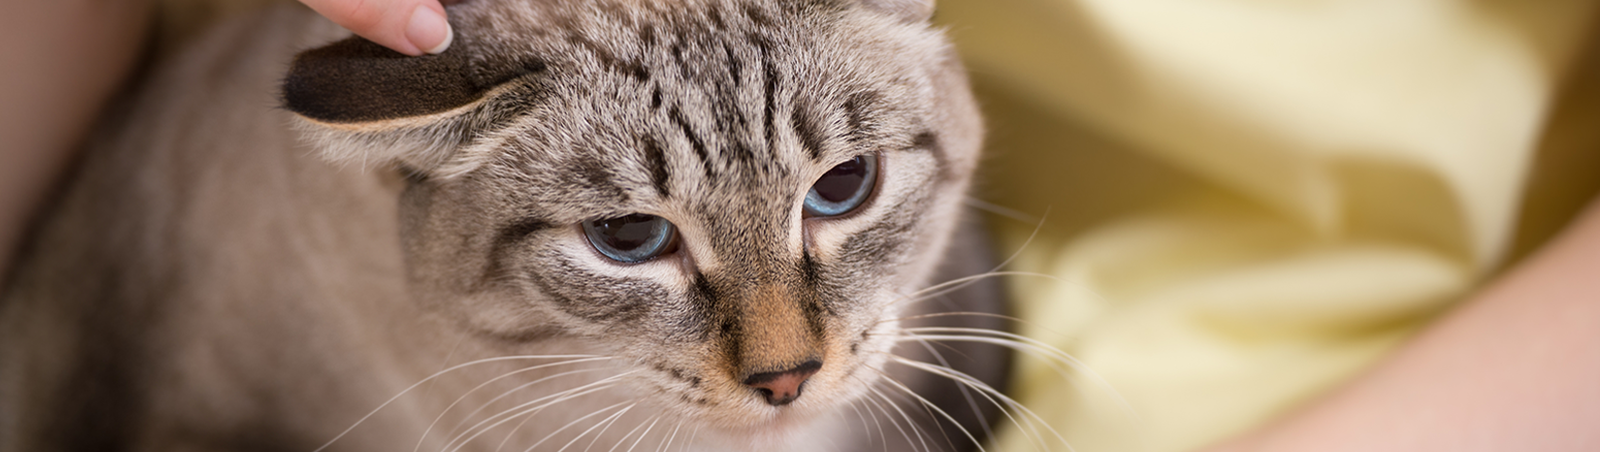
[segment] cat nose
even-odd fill
[[[817,360],[811,360],[785,371],[757,373],[749,376],[742,383],[754,389],[763,395],[767,403],[774,406],[783,406],[791,403],[800,396],[804,385],[810,377],[821,369],[822,363]]]

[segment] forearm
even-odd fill
[[[138,54],[148,17],[148,0],[52,0],[14,2],[0,18],[0,67],[7,68],[0,72],[0,136],[6,141],[0,149],[0,284],[8,273],[9,262],[33,211],[68,161],[105,102],[127,74]]]
[[[1512,451],[1600,451],[1600,357],[1600,200],[1596,200],[1563,234],[1523,264],[1432,325],[1372,371],[1337,392],[1274,425],[1214,449],[1219,451]]]

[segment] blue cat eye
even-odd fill
[[[835,166],[817,180],[808,193],[804,201],[804,211],[808,216],[819,217],[837,216],[853,211],[869,198],[875,186],[878,168],[876,155],[867,154],[859,156]]]
[[[632,214],[623,217],[586,221],[581,225],[589,242],[600,253],[613,260],[625,263],[640,263],[654,258],[671,251],[676,241],[676,228],[672,223],[658,216],[642,214]]]

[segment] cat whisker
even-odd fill
[[[607,452],[615,452],[635,434],[640,432],[641,429],[645,429],[643,434],[647,435],[649,431],[646,426],[651,425],[662,415],[659,413],[651,416],[639,422],[637,426],[627,432],[624,436],[620,437],[617,441]],[[639,439],[642,440],[643,436],[642,434]]]
[[[697,439],[702,427],[697,425],[691,433],[688,440],[680,448],[680,450],[686,450],[687,447],[694,444],[696,439]]]
[[[903,295],[885,306],[893,306],[903,303],[912,303],[945,295],[963,289],[969,285],[984,279],[1005,276],[1027,276],[1040,277],[1055,280],[1061,280],[1057,276],[1034,272],[1012,271],[1000,271],[997,270],[954,279],[920,289]]]
[[[505,435],[497,446],[494,452],[499,452],[525,425],[537,415],[539,410],[534,410],[534,412],[519,413],[512,416],[512,418],[521,417],[515,426]],[[503,411],[495,416],[497,416],[508,413],[515,410],[515,408],[509,410]]]
[[[890,383],[899,383],[895,381],[890,381],[889,375],[879,370],[874,369],[881,377],[879,383],[879,389],[885,392],[884,396],[895,401],[894,406],[908,418],[914,417],[912,413],[916,412],[915,408],[922,408],[922,414],[927,415],[926,419],[931,420],[943,439],[945,444],[953,447],[954,443],[942,425],[938,423],[938,419],[935,413],[920,405],[918,401],[904,394],[895,387],[884,385]],[[926,422],[916,423],[918,434],[925,446],[929,439],[934,441],[933,447],[938,445],[937,438],[932,435],[930,430],[925,430]],[[901,406],[907,407],[902,411]]]
[[[1056,364],[1064,364],[1073,371],[1088,378],[1107,395],[1117,401],[1130,416],[1137,417],[1137,413],[1132,407],[1103,377],[1075,358],[1046,343],[1017,334],[1003,331],[972,328],[948,327],[918,327],[902,329],[902,336],[895,341],[914,340],[925,340],[984,343],[1001,346],[1042,358],[1065,380],[1071,381],[1070,373]]]
[[[605,427],[598,432],[595,433],[594,439],[585,447],[584,452],[590,452],[594,446],[604,434],[620,420],[622,415],[626,414],[630,410],[638,404],[637,403],[631,406],[615,415],[608,422]],[[622,439],[626,440],[626,435]],[[615,443],[613,449],[617,446]],[[618,443],[620,445],[620,439]],[[629,433],[631,436],[631,431]]]
[[[619,438],[607,452],[612,452],[642,427],[644,426],[644,422],[657,418],[660,414],[656,414],[649,417],[642,421],[635,427],[629,431],[623,436]],[[586,448],[584,452],[589,452],[598,440],[617,422],[622,419],[619,417],[611,422],[613,425],[609,425],[596,434],[595,440]]]
[[[966,386],[962,385],[957,385],[957,387],[978,421],[985,434],[985,438],[994,438],[995,436],[991,426],[979,407],[978,404]],[[934,343],[929,341],[919,341],[928,352],[938,361],[939,365],[950,368],[953,368],[946,358],[933,347]],[[962,353],[947,344],[939,343],[938,345],[943,346],[959,353]],[[978,446],[982,449],[981,445]]]
[[[906,316],[881,320],[877,323],[898,322],[935,318],[948,317],[987,317],[1001,319],[1028,325],[1028,322],[1016,317],[998,314],[970,311],[956,311],[954,312],[943,312],[922,314],[910,316]]]
[[[889,418],[888,412],[872,397],[871,388],[873,387],[859,377],[851,377],[864,388],[869,390],[865,397],[858,398],[856,402],[864,402],[868,404],[865,408],[865,413],[877,426],[878,433],[884,444],[884,449],[887,450],[889,446],[889,436],[885,434],[880,416],[873,412],[873,408],[877,408],[879,413],[883,414],[882,418]],[[909,436],[905,434],[904,430],[896,423],[894,419],[890,418],[891,425],[901,432],[902,436],[906,437],[908,444],[910,441]]]
[[[964,205],[977,209],[1024,223],[1042,223],[1043,219],[1030,215],[1018,210],[1002,206],[971,196],[966,196],[963,200]]]
[[[1012,275],[1021,276],[1040,276],[1048,278],[1055,278],[1054,276],[1028,272],[1004,272],[1000,271],[1020,256],[1023,251],[1027,249],[1040,233],[1049,213],[1048,209],[1039,219],[1027,239],[1006,259],[986,272],[940,283],[903,295],[901,299],[890,302],[886,306],[895,306],[910,299],[912,303],[918,301],[936,297],[962,289],[982,279],[998,276]]]
[[[881,414],[881,418],[890,421],[890,426],[900,433],[907,443],[915,448],[915,443],[905,429],[879,401],[875,394],[868,392],[868,397],[864,399]],[[889,450],[889,444],[886,437],[884,446],[884,450]]]
[[[884,396],[875,386],[867,386],[868,394],[872,396],[864,399],[876,407],[891,424],[898,431],[911,447],[915,448],[919,441],[912,440],[912,436],[889,411],[884,405],[885,402],[890,406],[894,406],[893,401]],[[910,423],[910,427],[916,432],[915,423],[901,411],[901,417]],[[884,403],[878,403],[880,399]],[[885,445],[887,448],[887,440]]]
[[[828,442],[831,449],[836,452],[844,452],[843,448],[839,444],[833,437],[829,436],[823,436],[822,439]]]
[[[979,389],[979,395],[995,406],[999,408],[1001,413],[1013,424],[1023,429],[1022,433],[1037,450],[1047,450],[1047,447],[1043,447],[1042,437],[1030,418],[1027,422],[1023,422],[1015,417],[1012,410],[1020,410],[1021,406],[997,391],[985,391],[969,382],[951,376],[938,373],[930,372],[936,375],[955,381],[960,385]]]
[[[935,327],[912,327],[900,329],[896,341],[915,340],[926,343],[928,339],[936,343],[944,341],[961,342],[979,342],[999,345],[1043,358],[1063,379],[1072,380],[1071,373],[1057,366],[1058,362],[1067,366],[1077,373],[1087,376],[1105,393],[1116,400],[1131,417],[1138,418],[1137,413],[1108,382],[1081,361],[1047,343],[1015,333],[998,330],[975,328]],[[970,316],[1002,319],[1037,328],[1043,328],[1028,321],[1009,316],[976,312],[957,312],[953,313],[937,313],[906,317],[907,320],[954,316]],[[929,335],[923,333],[962,333],[954,336]],[[930,350],[932,354],[939,355],[936,351]],[[948,367],[948,362],[940,362]]]
[[[675,441],[684,421],[680,420],[675,426],[670,436],[658,447],[657,452],[666,452],[670,448],[671,444]]]
[[[470,420],[484,410],[494,405],[498,401],[529,387],[554,379],[576,374],[606,370],[607,369],[582,369],[563,372],[540,378],[536,380],[524,383],[508,390],[486,402],[481,405],[476,409],[465,416],[452,427],[450,433],[452,437],[460,432],[462,427]]]
[[[500,423],[520,417],[521,419],[507,434],[496,449],[497,452],[503,448],[525,425],[547,407],[591,393],[607,389],[616,386],[616,384],[610,384],[585,392],[564,397],[560,400],[552,401],[537,407],[527,409],[510,416]],[[496,416],[500,416],[532,403],[536,403],[540,400],[535,400],[504,411]],[[608,380],[620,378],[628,374],[623,374],[608,378]],[[490,426],[484,430],[495,428],[495,426]]]
[[[869,446],[872,440],[872,426],[868,424],[868,416],[864,415],[859,406],[860,399],[850,401],[847,405],[849,407],[853,410],[862,424],[863,433],[868,436]],[[880,439],[883,437],[881,422],[877,424],[877,429]],[[873,418],[873,423],[878,421],[874,418]]]
[[[1028,337],[1003,331],[975,328],[949,327],[913,327],[901,329],[895,342],[914,341],[939,341],[984,343],[1001,346],[1040,357],[1052,359],[1067,365],[1076,371],[1098,377],[1092,370],[1069,355],[1047,344]]]
[[[450,372],[477,365],[498,362],[518,360],[545,359],[566,359],[599,357],[596,355],[510,355],[476,360],[454,366],[437,372],[415,383],[389,399],[367,414],[336,436],[312,452],[321,452],[329,447],[386,407],[411,391]]]
[[[591,358],[576,359],[527,367],[506,373],[486,381],[463,393],[443,410],[427,428],[418,440],[413,452],[419,451],[422,444],[431,432],[447,413],[473,393],[497,381],[525,372],[557,366],[607,360],[612,359],[608,357],[595,357]],[[459,428],[461,424],[483,409],[509,394],[521,389],[558,376],[583,371],[571,371],[543,378],[517,387],[491,400],[482,407],[467,415],[465,419],[454,427]],[[590,369],[586,371],[594,371],[600,369]]]
[[[991,269],[990,273],[1004,268],[1020,256],[1023,251],[1027,249],[1038,236],[1047,220],[1051,209],[1047,207],[1045,212],[1039,218],[1029,236],[1009,257]]]
[[[1054,331],[1040,324],[1012,316],[982,312],[963,311],[961,312],[950,312],[930,313],[885,320],[883,322],[917,320],[946,317],[983,317],[1004,320],[1035,329],[1061,337],[1067,337],[1067,334]],[[1003,330],[975,329],[965,330],[971,332],[1003,332]],[[1035,339],[1030,341],[1037,342],[1040,346],[1054,350],[1056,348]],[[926,327],[906,327],[901,330],[913,330]]]
[[[459,336],[439,366],[441,370],[448,367],[450,363],[461,346],[466,340],[468,336]],[[421,398],[426,400],[431,393],[433,388],[437,384],[437,380],[429,383],[423,391]],[[420,450],[422,439],[419,439],[417,447],[413,452]]]
[[[645,429],[634,442],[625,452],[632,452],[649,434],[657,424],[660,419],[659,415],[653,417],[649,422],[649,426],[644,428]],[[621,442],[618,443],[620,446]]]
[[[827,441],[830,447],[833,452],[845,452],[838,442],[831,437],[825,436],[822,438]]]
[[[595,437],[583,451],[588,452],[609,427],[614,424],[616,420],[639,404],[636,402],[603,419],[598,423],[581,433],[557,450],[557,452],[563,452],[599,427],[599,432],[595,432]],[[537,444],[534,445],[524,452],[531,452]]]
[[[621,402],[594,411],[590,413],[572,420],[561,427],[551,432],[544,437],[527,448],[525,452],[534,450],[554,436],[589,418],[596,416],[628,403],[629,402]],[[579,435],[574,441],[581,438],[584,435]],[[598,424],[590,429],[598,427]],[[569,441],[568,445],[572,444]]]
[[[901,408],[901,404],[896,401],[889,393],[885,393],[881,385],[874,385],[873,391],[879,395],[887,406],[891,408],[905,420],[913,435],[920,445],[923,451],[928,452],[932,452],[933,448],[928,441],[933,436],[923,429],[923,425],[915,420],[915,416]],[[878,381],[882,383],[883,379]]]
[[[925,363],[886,353],[892,361],[949,379],[963,386],[978,390],[978,394],[999,409],[1011,423],[1023,429],[1024,436],[1035,442],[1034,446],[1040,450],[1049,450],[1043,442],[1043,437],[1035,426],[1035,419],[1049,427],[1048,423],[1044,423],[1042,419],[1035,415],[1030,418],[1024,417],[1029,422],[1023,422],[1015,417],[1011,410],[1015,410],[1019,413],[1032,414],[1026,407],[974,377],[947,367]],[[1063,439],[1062,444],[1068,444]],[[942,373],[946,371],[951,373]]]
[[[873,369],[878,372],[882,380],[891,384],[893,388],[897,389],[903,394],[912,398],[914,402],[918,403],[931,418],[936,415],[949,421],[970,441],[982,452],[987,452],[981,442],[952,416],[945,411],[926,399],[904,384],[886,373]],[[941,424],[935,422],[934,425],[940,429],[941,435],[945,437],[946,442],[952,449],[956,448]]]
[[[535,413],[547,407],[614,386],[614,382],[637,371],[633,371],[606,378],[575,388],[560,392],[518,405],[488,418],[475,424],[464,431],[445,445],[441,450],[456,452],[468,443],[487,432],[514,419]],[[542,404],[539,403],[552,398],[556,399]],[[535,404],[539,405],[532,408],[524,408]]]
[[[1044,437],[1039,434],[1037,425],[1042,425],[1062,444],[1066,446],[1069,451],[1073,450],[1070,444],[1048,423],[1030,409],[983,382],[967,374],[950,368],[917,361],[891,355],[891,361],[946,378],[976,390],[992,403],[1002,407],[1002,412],[1014,424],[1026,430],[1033,430],[1033,437],[1042,451],[1050,449],[1044,443]],[[1029,421],[1021,422],[1008,410],[1003,407],[1009,407]]]

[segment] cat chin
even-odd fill
[[[713,442],[724,450],[733,451],[750,451],[754,450],[769,451],[810,450],[806,448],[795,448],[801,444],[806,444],[815,439],[819,428],[826,424],[817,416],[791,412],[783,412],[769,420],[758,424],[719,429],[721,434],[715,436]]]

